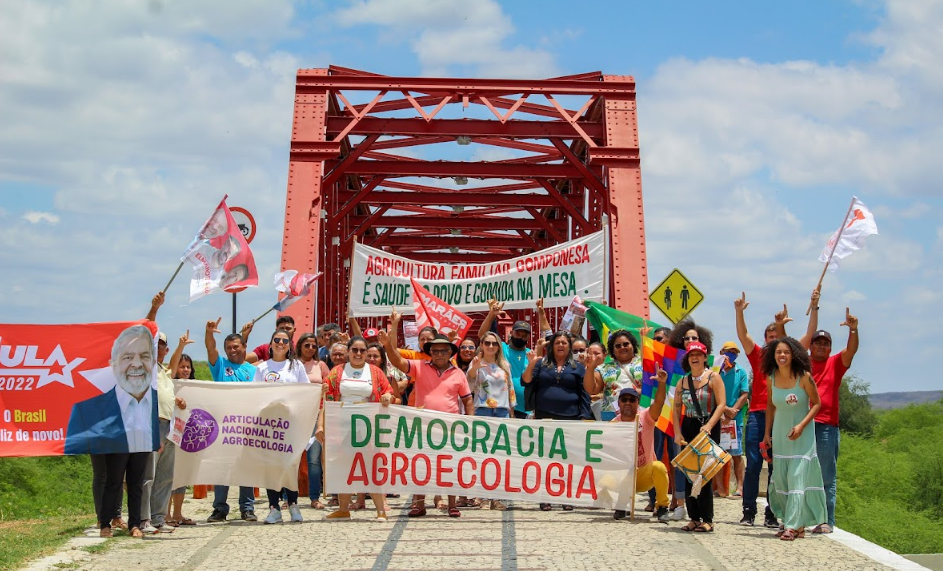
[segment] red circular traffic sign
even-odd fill
[[[247,243],[251,243],[256,235],[256,223],[249,211],[241,207],[231,206],[229,209],[234,220],[245,238]]]

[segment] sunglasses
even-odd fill
[[[639,400],[635,397],[631,396],[627,396],[623,397],[620,397],[619,400],[620,403],[634,403],[638,401]]]
[[[573,352],[578,354],[582,354],[586,352],[586,351],[585,347],[584,349],[573,349]]]
[[[631,346],[633,345],[629,342],[625,342],[621,343],[617,343],[613,345],[614,349],[623,349]]]
[[[667,338],[664,336],[655,336],[654,339],[655,341],[663,343],[665,342]]]
[[[682,339],[685,341],[698,341],[700,337],[696,336],[686,336]]]
[[[279,338],[274,338],[273,340],[272,338],[272,343],[277,344],[290,344],[290,340],[289,339]]]
[[[477,348],[473,346],[462,346],[460,349],[464,351],[473,351]]]
[[[317,348],[317,346],[316,344],[307,343],[302,345],[302,347],[306,349],[310,349]]]
[[[348,351],[357,354],[365,353],[368,350],[365,348],[361,348],[353,347],[348,349]]]
[[[500,345],[500,343],[495,341],[482,341],[482,346],[492,347],[496,347]]]
[[[431,351],[430,349],[430,354],[435,355],[447,354],[451,354],[451,350],[447,349],[432,349]]]

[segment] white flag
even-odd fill
[[[824,263],[828,262],[828,271],[834,271],[838,269],[840,260],[848,256],[862,247],[867,236],[878,233],[874,217],[870,210],[856,197],[854,197],[851,211],[844,221],[842,227],[834,233],[823,250],[819,258],[820,262]],[[828,257],[834,248],[830,262]]]

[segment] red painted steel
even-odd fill
[[[311,331],[318,323],[343,322],[347,310],[348,266],[354,240],[419,260],[464,263],[497,261],[527,253],[601,229],[603,213],[610,217],[612,256],[609,303],[633,313],[648,317],[647,276],[634,78],[627,76],[608,76],[595,72],[541,80],[391,77],[335,66],[325,69],[301,69],[297,75],[281,268],[324,273],[316,294],[287,309],[300,331]],[[529,311],[521,311],[508,317],[536,319]],[[361,320],[375,327],[380,321]]]

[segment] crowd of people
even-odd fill
[[[848,340],[843,350],[832,354],[832,334],[818,328],[819,290],[812,293],[810,317],[805,334],[797,340],[785,332],[791,319],[785,306],[764,329],[763,345],[756,344],[746,327],[746,294],[734,301],[737,341],[723,342],[712,369],[713,332],[689,317],[670,328],[612,331],[605,340],[552,329],[540,299],[537,303],[539,334],[534,337],[530,321],[515,321],[504,338],[495,331],[495,322],[503,313],[503,304],[493,299],[477,334],[460,340],[427,327],[418,332],[418,350],[399,347],[400,314],[394,310],[387,329],[361,329],[356,319],[349,319],[346,330],[333,322],[296,336],[294,319],[281,315],[268,342],[248,350],[252,324],[224,337],[222,354],[217,348],[220,320],[206,322],[204,342],[213,382],[275,382],[320,384],[324,401],[422,407],[426,411],[500,418],[638,422],[637,492],[649,494],[649,505],[642,509],[661,522],[686,519],[682,529],[693,532],[714,532],[714,496],[727,495],[729,482],[718,477],[694,494],[680,469],[669,477],[668,463],[703,432],[719,444],[723,425],[733,436],[727,444],[742,510],[741,525],[755,525],[761,469],[766,461],[769,478],[764,524],[788,542],[809,533],[831,533],[834,527],[839,437],[838,390],[858,348],[858,320],[846,309]],[[128,477],[129,523],[121,518],[121,488],[114,488],[114,468],[107,455],[93,455],[93,493],[102,536],[111,537],[114,528],[128,529],[136,537],[196,524],[182,513],[184,488],[172,489],[175,446],[167,438],[175,407],[186,408],[186,402],[174,396],[173,379],[194,379],[193,359],[183,351],[192,341],[188,331],[181,336],[167,367],[163,363],[169,351],[166,334],[158,333],[158,405],[161,449],[135,459],[134,478]],[[307,455],[309,507],[331,510],[327,521],[350,520],[352,511],[365,508],[366,494],[323,494],[325,424],[322,407]],[[685,351],[681,367],[686,372],[669,395],[667,373],[659,367],[653,375],[656,388],[650,407],[640,407],[643,380],[640,339],[650,334],[657,341]],[[269,490],[265,524],[281,524],[285,507],[291,522],[303,521],[296,489]],[[501,511],[507,506],[497,498],[436,497],[432,503],[451,517],[461,517],[460,507],[485,506]],[[229,516],[228,486],[215,486],[211,522],[225,522]],[[241,485],[238,500],[241,520],[256,521],[253,488]],[[673,438],[656,426],[666,400],[671,399]],[[387,498],[378,492],[370,492],[378,521],[388,520]],[[427,516],[426,497],[415,495],[408,516]],[[154,320],[165,296],[155,295],[147,319]],[[742,350],[750,364],[752,379],[737,362]],[[619,509],[612,516],[621,520],[629,514]],[[552,504],[541,503],[539,510],[552,511]]]

